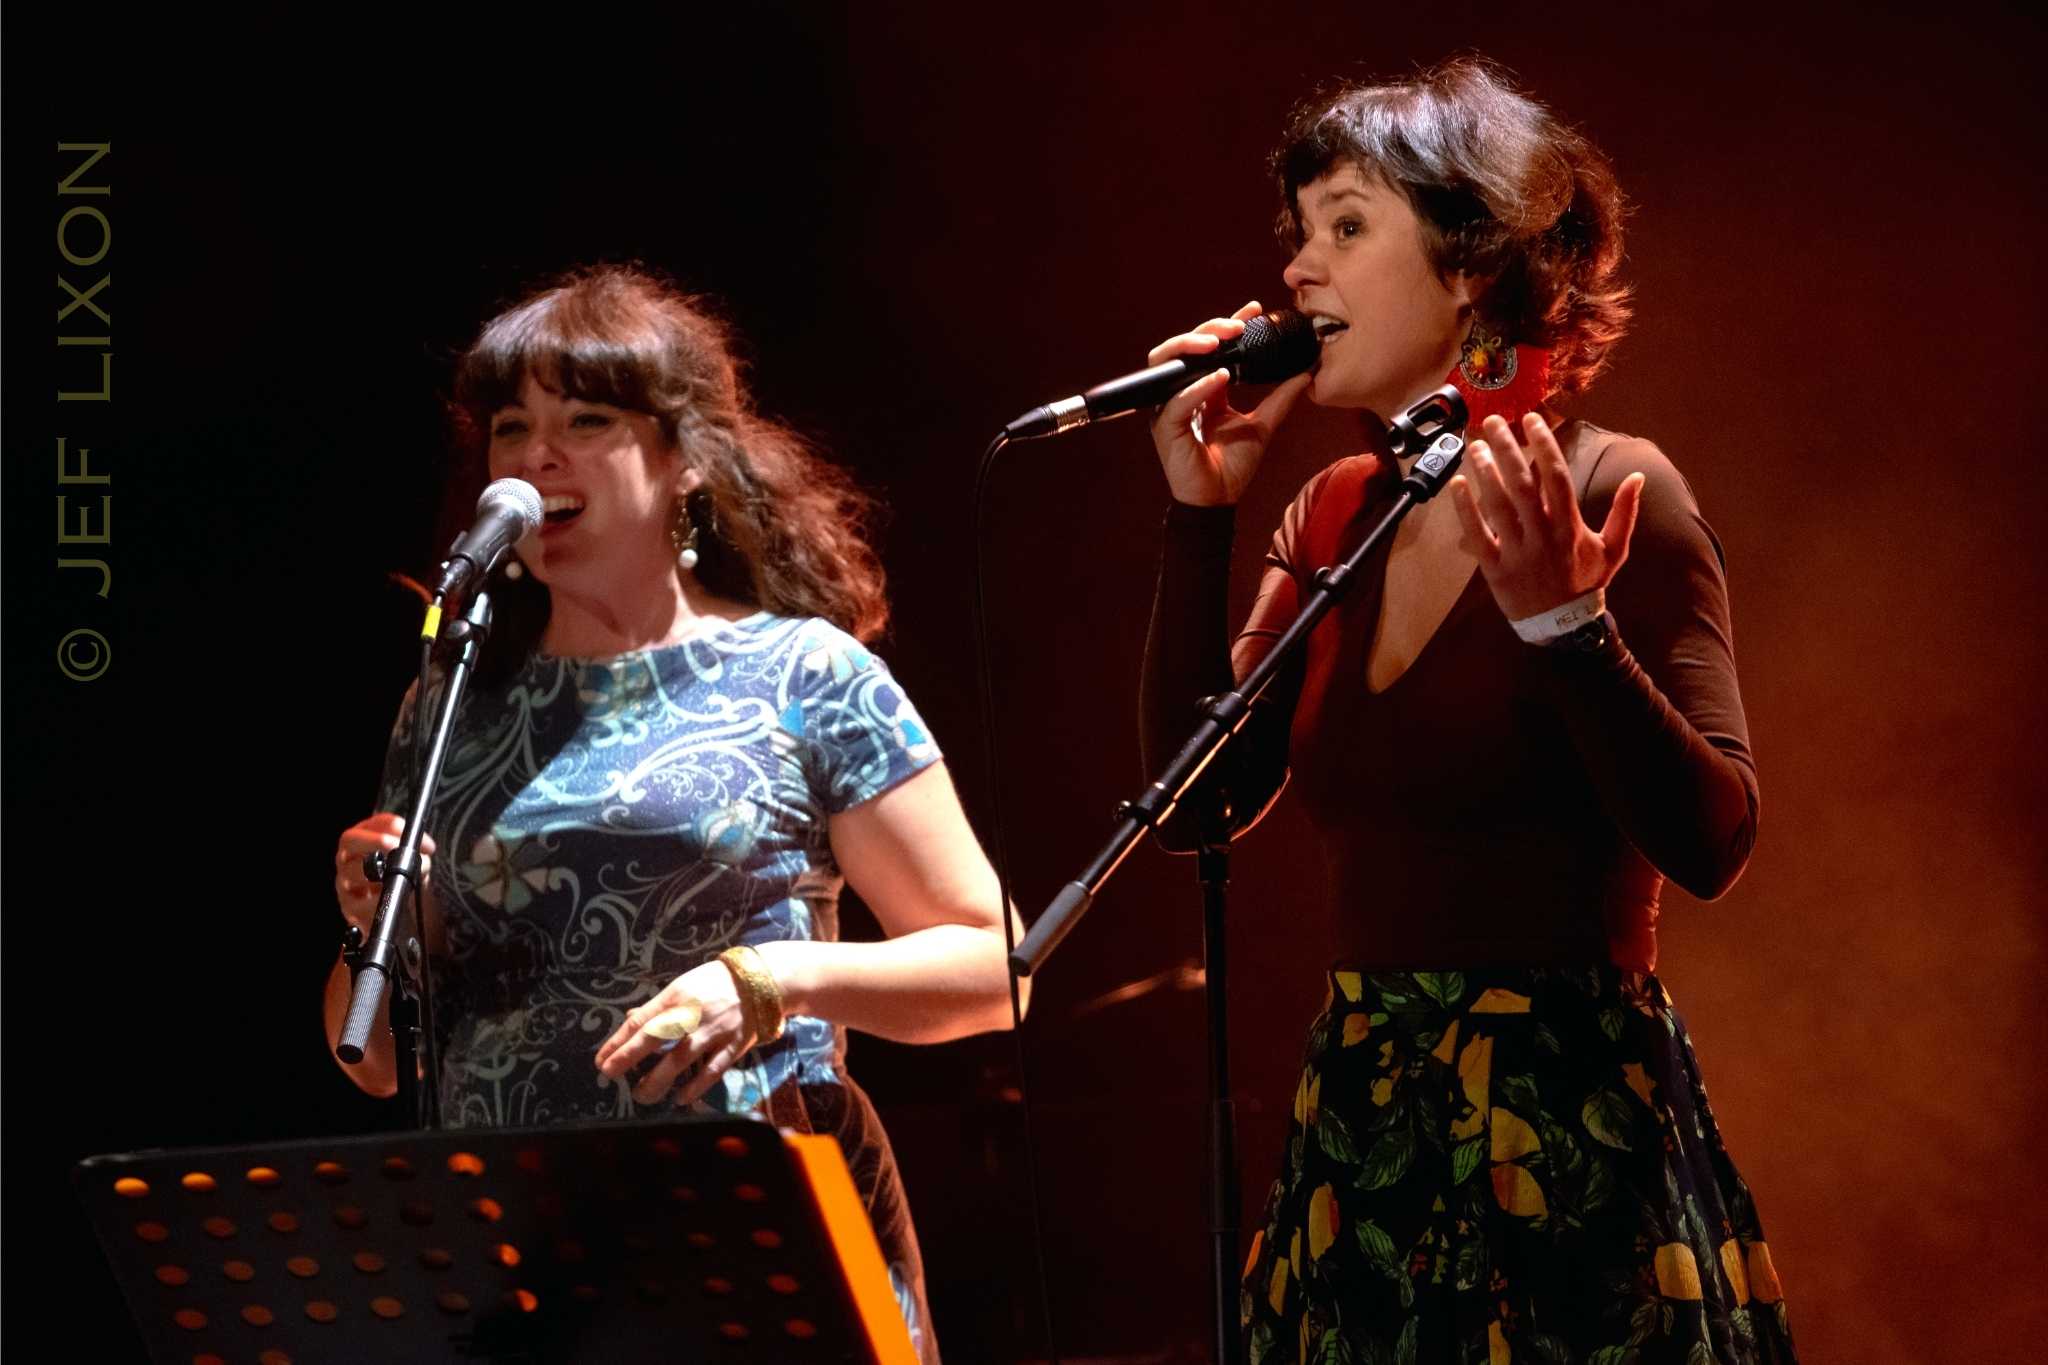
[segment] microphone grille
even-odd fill
[[[504,503],[517,513],[526,534],[536,530],[542,522],[542,500],[536,488],[525,480],[514,478],[503,478],[489,484],[479,498],[477,506],[480,513],[495,503]]]
[[[1249,319],[1237,343],[1238,379],[1248,383],[1266,383],[1284,380],[1309,369],[1317,362],[1320,350],[1314,327],[1308,317],[1292,310],[1279,310]]]

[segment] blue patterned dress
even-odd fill
[[[710,626],[686,642],[595,661],[530,655],[502,686],[466,694],[427,828],[437,842],[434,883],[445,936],[432,961],[441,1120],[448,1128],[675,1116],[673,1104],[636,1105],[628,1080],[597,1073],[593,1056],[630,1009],[732,944],[837,939],[841,876],[828,841],[828,817],[877,796],[938,760],[939,752],[881,660],[829,622],[762,613]],[[914,1336],[933,1360],[918,1248],[888,1142],[864,1094],[845,1076],[843,1031],[822,1019],[792,1016],[780,1041],[748,1052],[695,1107],[699,1113],[758,1114],[779,1126],[837,1135],[870,1211]],[[388,753],[378,809],[409,810],[413,708],[408,697]]]

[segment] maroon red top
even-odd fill
[[[1720,896],[1743,871],[1757,831],[1758,789],[1734,667],[1723,553],[1684,479],[1654,445],[1573,420],[1557,429],[1588,525],[1601,526],[1618,484],[1638,469],[1648,475],[1630,554],[1606,596],[1617,630],[1604,652],[1570,653],[1519,641],[1477,571],[1412,666],[1381,695],[1366,689],[1366,665],[1383,593],[1387,544],[1368,558],[1348,597],[1311,636],[1306,658],[1278,677],[1219,770],[1239,834],[1258,820],[1290,775],[1325,852],[1341,960],[1387,966],[1603,961],[1649,971],[1656,962],[1655,920],[1665,877],[1702,899]],[[1223,690],[1259,662],[1311,592],[1313,572],[1347,555],[1393,500],[1400,471],[1390,461],[1369,454],[1337,462],[1310,481],[1287,512],[1272,544],[1258,598],[1233,650],[1224,650],[1234,509],[1173,505],[1146,653],[1141,726],[1148,770],[1158,771],[1194,722],[1196,698]],[[1188,847],[1187,822],[1178,817],[1161,835],[1175,849]]]

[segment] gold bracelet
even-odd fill
[[[773,975],[757,951],[749,945],[737,945],[719,953],[719,960],[728,968],[737,989],[744,1021],[757,1044],[773,1042],[782,1036],[785,1024],[781,991]]]

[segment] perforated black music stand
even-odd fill
[[[439,1131],[92,1157],[75,1167],[74,1179],[154,1361],[311,1365],[374,1362],[855,1362],[884,1365],[916,1361],[874,1235],[835,1141],[732,1118],[564,1125],[540,1128]]]

